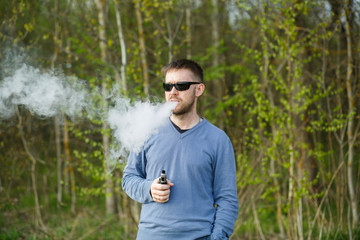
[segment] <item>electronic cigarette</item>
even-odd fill
[[[159,180],[159,183],[162,184],[167,184],[166,175],[165,170],[162,170]]]

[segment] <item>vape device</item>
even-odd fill
[[[162,184],[167,184],[166,175],[165,170],[162,170],[159,180],[159,183]]]

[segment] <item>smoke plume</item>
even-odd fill
[[[164,104],[160,103],[156,104],[148,102],[137,102],[132,105],[129,100],[118,98],[115,108],[110,110],[108,116],[108,121],[113,132],[113,135],[123,150],[131,151],[137,153],[140,151],[145,142],[152,134],[156,133],[159,127],[164,124],[171,113],[171,110],[175,108],[177,103],[175,102],[168,102]],[[123,154],[122,150],[116,152],[119,154]]]
[[[86,107],[86,97],[87,93],[86,89],[81,81],[77,80],[72,84],[65,80],[65,76],[58,76],[53,72],[48,72],[42,73],[39,69],[23,64],[22,66],[14,71],[13,75],[6,77],[0,82],[0,118],[9,118],[14,114],[15,108],[19,105],[23,106],[29,110],[34,115],[41,117],[52,117],[64,111],[69,116],[74,116]]]
[[[33,115],[42,118],[54,117],[58,114],[64,113],[71,117],[82,117],[87,114],[79,114],[85,111],[93,118],[101,119],[108,122],[113,134],[114,141],[110,155],[112,159],[107,159],[109,165],[115,165],[121,155],[125,159],[130,151],[138,153],[148,138],[157,131],[170,115],[172,109],[176,107],[176,103],[159,103],[141,102],[139,101],[132,103],[127,99],[119,97],[115,99],[106,99],[110,102],[115,102],[115,106],[109,109],[108,113],[104,113],[101,108],[97,103],[93,96],[99,96],[99,93],[93,93],[98,90],[90,90],[84,81],[74,78],[67,77],[55,71],[40,71],[39,69],[26,65],[15,58],[2,63],[3,68],[0,74],[0,113],[0,119],[7,119],[13,116],[18,106],[28,109]],[[99,111],[93,110],[94,106],[98,106]]]

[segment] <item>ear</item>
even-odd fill
[[[203,93],[205,89],[205,86],[202,82],[201,84],[197,84],[196,87],[195,95],[196,97],[200,97]]]

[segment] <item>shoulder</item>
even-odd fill
[[[232,144],[229,137],[228,136],[223,130],[211,123],[204,119],[202,122],[202,128],[201,132],[203,143],[207,143],[211,148],[220,150],[221,149],[228,148],[232,148]]]
[[[214,137],[219,140],[223,141],[225,140],[229,140],[229,138],[227,134],[223,130],[211,123],[205,119],[203,119],[204,124],[204,128],[207,133],[209,134],[209,137]]]
[[[161,140],[161,143],[165,138],[165,140],[169,138],[173,138],[176,132],[172,129],[173,127],[170,120],[167,120],[166,122],[157,128],[153,130],[146,140],[145,143],[145,148],[148,147]]]

